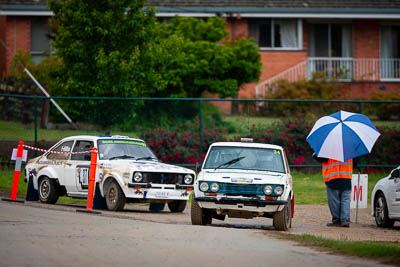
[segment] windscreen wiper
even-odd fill
[[[109,160],[118,159],[127,159],[132,158],[132,159],[136,158],[134,156],[124,155],[118,155],[120,156],[116,156],[109,158]]]
[[[227,162],[221,164],[214,169],[215,170],[222,167],[223,166],[229,166],[245,158],[245,156],[241,156],[243,157],[239,157],[231,160]]]

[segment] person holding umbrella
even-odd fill
[[[380,134],[366,115],[341,111],[333,114],[320,118],[315,124],[307,138],[307,142],[310,144],[314,151],[313,157],[322,163],[322,175],[326,184],[328,203],[332,217],[332,221],[326,226],[333,226],[350,227],[350,206],[351,184],[353,165],[353,159],[369,153]]]
[[[333,159],[321,158],[317,157],[314,152],[312,157],[322,164],[322,174],[326,187],[328,204],[332,217],[332,221],[326,224],[327,226],[350,227],[350,207],[351,187],[351,183],[353,168],[357,168],[357,163],[356,159],[350,159],[345,162],[338,161]]]

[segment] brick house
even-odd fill
[[[347,96],[355,99],[367,96],[376,91],[393,92],[400,92],[400,0],[381,1],[371,0],[294,0],[290,1],[276,0],[223,0],[219,1],[201,0],[150,0],[150,4],[156,7],[157,17],[166,19],[175,16],[209,17],[220,16],[226,20],[230,38],[253,37],[261,55],[263,66],[259,82],[244,85],[239,92],[239,98],[258,98],[264,95],[265,90],[270,90],[273,82],[279,79],[295,80],[311,78],[313,72],[322,72],[329,76],[344,82]],[[37,63],[49,52],[47,20],[52,14],[43,0],[0,0],[0,77],[4,77],[9,70],[10,63],[16,50],[23,49],[30,52]],[[9,47],[6,50],[2,43]]]

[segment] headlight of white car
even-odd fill
[[[187,184],[191,184],[193,182],[193,178],[192,175],[191,175],[188,174],[184,176],[184,183]]]
[[[276,195],[282,195],[283,191],[283,190],[282,186],[276,186],[274,189],[275,196]]]
[[[212,183],[211,182],[210,189],[212,192],[218,192],[219,188],[219,187],[218,183],[214,183],[216,182]]]
[[[264,188],[264,193],[267,195],[271,195],[273,191],[272,186],[268,185],[267,184]]]
[[[204,182],[203,182],[201,183],[200,184],[199,189],[203,192],[204,192],[208,191],[209,187],[208,183]]]
[[[134,175],[133,180],[134,178],[134,182],[142,182],[143,178],[143,176],[141,172],[135,172]]]

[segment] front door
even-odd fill
[[[71,182],[71,187],[75,187],[75,190],[69,192],[77,192],[86,194],[87,193],[89,177],[90,163],[90,153],[82,153],[74,154],[74,152],[88,152],[93,145],[93,141],[83,140],[76,140],[71,157],[67,164],[65,171]]]
[[[392,214],[393,215],[397,217],[400,217],[400,178],[394,178],[389,180],[390,182],[390,198]]]

